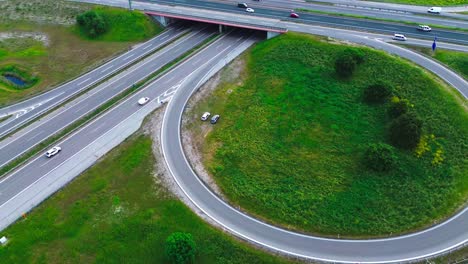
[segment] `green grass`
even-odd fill
[[[144,40],[161,32],[164,29],[155,23],[147,16],[139,11],[129,11],[124,9],[108,7],[98,7],[93,9],[105,19],[110,26],[109,31],[102,35],[92,40],[103,41],[139,41]],[[89,39],[78,28],[77,33],[78,31],[83,38]]]
[[[417,0],[373,0],[371,1],[378,2],[396,3],[403,4],[415,5],[430,6],[447,6],[460,5],[464,5],[468,4],[468,0]]]
[[[433,53],[431,48],[426,48],[415,46],[405,46],[417,51],[418,51],[435,59],[443,63],[455,71],[460,74],[466,79],[468,79],[468,53],[464,52],[454,51],[450,50],[438,49]]]
[[[30,88],[21,90],[8,87],[0,83],[0,107],[29,97],[54,87],[96,67],[117,54],[127,51],[131,46],[160,32],[161,28],[157,26],[147,17],[142,14],[111,8],[99,8],[100,12],[109,17],[112,27],[108,34],[104,35],[102,41],[88,40],[76,33],[76,28],[70,23],[74,23],[76,15],[84,11],[91,9],[95,6],[67,1],[41,1],[9,0],[4,2],[0,1],[0,32],[16,32],[37,33],[46,37],[46,43],[29,38],[8,38],[0,41],[0,67],[7,65],[20,65],[26,72],[39,78],[40,82]],[[124,23],[133,25],[129,26]]]
[[[151,140],[145,135],[136,135],[111,152],[102,160],[66,187],[47,200],[22,219],[0,233],[11,239],[7,247],[0,247],[0,259],[6,263],[168,263],[164,253],[164,241],[171,232],[179,231],[192,233],[199,250],[195,263],[292,263],[289,261],[260,252],[244,244],[213,228],[199,218],[181,202],[173,197],[153,174],[154,159],[151,149]]]
[[[259,44],[246,55],[247,67],[244,84],[226,83],[193,110],[198,114],[203,111],[221,114],[221,120],[207,136],[206,143],[201,147],[208,169],[230,202],[267,221],[294,229],[321,234],[360,237],[393,235],[425,227],[450,215],[466,201],[468,195],[467,146],[468,124],[465,101],[422,70],[405,61],[368,48],[360,48],[365,54],[365,62],[360,66],[352,79],[346,81],[337,79],[333,69],[334,57],[347,46],[326,43],[305,35],[287,34]],[[424,121],[424,134],[436,136],[429,143],[431,149],[418,158],[413,152],[397,151],[398,167],[387,173],[373,173],[363,167],[361,158],[368,143],[388,142],[386,131],[390,121],[384,106],[370,106],[362,103],[362,91],[367,85],[383,80],[392,84],[398,96],[409,100]],[[431,164],[438,149],[443,152],[444,162],[436,167]],[[458,104],[462,101],[464,108]]]

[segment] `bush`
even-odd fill
[[[380,83],[376,84],[374,84],[367,87],[364,91],[364,98],[365,102],[370,103],[381,103],[385,102],[392,93],[391,89],[387,85]]]
[[[166,247],[165,251],[167,256],[172,263],[181,264],[187,263],[191,263],[194,261],[196,250],[196,245],[191,234],[179,232],[175,232],[170,235],[166,240]]]
[[[393,102],[389,105],[388,112],[389,116],[392,118],[396,118],[402,115],[407,113],[409,108],[409,104],[408,100],[400,100]]]
[[[412,149],[416,147],[421,137],[422,133],[422,122],[413,112],[409,112],[404,114],[393,120],[390,126],[390,139],[393,145],[401,148],[408,149]]]
[[[355,70],[357,66],[357,65],[362,63],[364,59],[364,55],[361,50],[352,49],[348,48],[341,52],[335,62],[335,70],[337,74],[341,77],[347,78],[351,76]]]
[[[364,156],[364,160],[366,167],[375,171],[381,171],[379,172],[388,171],[393,168],[396,162],[396,156],[393,147],[387,144],[383,143],[377,144],[370,144],[367,149]]]
[[[109,29],[109,25],[108,24],[103,17],[93,10],[92,10],[81,14],[77,16],[76,21],[77,19],[77,23],[80,27],[89,37],[94,38],[104,33]]]

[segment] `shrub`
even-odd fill
[[[375,171],[387,171],[391,169],[395,165],[396,161],[396,156],[393,147],[387,144],[383,143],[379,143],[377,144],[370,144],[367,149],[364,156],[364,160],[366,167]]]
[[[356,63],[358,65],[362,63],[363,63],[364,59],[364,55],[363,51],[359,49],[348,48],[343,51],[343,54],[347,54],[346,55],[351,57]]]
[[[357,65],[355,61],[351,56],[344,54],[343,56],[343,54],[339,56],[335,62],[335,70],[337,74],[341,77],[347,78],[351,76],[353,73]]]
[[[388,85],[381,83],[377,83],[379,84],[373,84],[367,87],[364,91],[364,98],[365,102],[370,103],[381,103],[385,102],[392,93],[392,92]]]
[[[389,105],[388,112],[389,116],[393,118],[396,118],[408,112],[409,107],[409,103],[408,100],[399,100],[394,102],[393,102]]]
[[[191,263],[194,261],[196,250],[196,245],[191,234],[179,232],[175,232],[170,235],[166,240],[166,246],[165,251],[167,256],[172,263],[181,264],[187,263]]]
[[[390,139],[393,145],[401,148],[408,149],[414,149],[418,144],[421,137],[422,131],[422,122],[413,112],[409,112],[404,114],[393,120],[390,126]]]
[[[77,23],[84,31],[89,37],[94,38],[104,33],[108,30],[109,26],[105,19],[95,11],[91,10],[81,14],[76,17]]]

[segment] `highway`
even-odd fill
[[[193,171],[185,156],[180,135],[180,126],[185,106],[192,93],[199,87],[204,74],[200,72],[182,85],[169,103],[164,116],[161,134],[161,145],[167,166],[172,175],[186,195],[200,210],[233,234],[268,248],[296,256],[317,260],[346,263],[385,263],[409,261],[439,254],[468,242],[468,207],[450,219],[434,227],[413,234],[385,239],[357,240],[348,240],[330,239],[305,235],[288,231],[259,221],[235,209],[223,201],[206,186]],[[322,35],[332,35],[337,38],[350,40],[379,48],[412,60],[416,63],[424,66],[429,65],[428,69],[436,73],[442,78],[453,84],[466,98],[468,94],[468,83],[449,70],[427,58],[404,49],[375,39],[366,38],[358,34],[335,30],[330,30],[326,33],[322,31]],[[297,30],[312,33],[308,26],[303,26]]]
[[[192,32],[184,36],[179,40],[169,45],[152,55],[144,61],[138,63],[129,69],[97,87],[95,92],[90,94],[86,99],[74,104],[70,107],[64,109],[50,119],[31,130],[18,136],[13,135],[12,140],[5,144],[0,144],[1,155],[0,156],[0,167],[5,165],[40,143],[47,138],[63,129],[87,114],[98,108],[98,107],[118,94],[129,88],[134,84],[143,79],[198,45],[216,32],[216,27],[212,25],[195,25],[191,30]],[[0,200],[4,193],[0,195]]]
[[[417,30],[415,26],[393,23],[369,20],[357,19],[346,17],[340,17],[317,14],[312,13],[296,12],[300,15],[299,19],[289,18],[290,10],[284,9],[275,9],[264,7],[264,5],[252,4],[256,11],[250,16],[258,16],[274,18],[278,18],[287,21],[296,21],[300,23],[305,23],[315,25],[329,26],[348,29],[359,30],[383,33],[385,32],[392,36],[395,33],[405,34],[410,37],[426,39],[434,39],[434,35],[441,41],[451,42],[461,44],[468,45],[468,34],[460,31],[452,31],[440,29],[434,29],[430,32],[422,32]],[[161,0],[155,1],[149,0],[143,2],[149,2],[161,4],[175,4],[181,6],[186,6],[206,9],[207,10],[215,10],[246,15],[245,10],[237,7],[237,5],[218,2],[210,2],[198,0],[184,1],[186,0]],[[468,28],[466,23],[462,28]],[[105,3],[106,1],[101,1]]]
[[[468,20],[448,19],[439,15],[429,15],[426,11],[427,7],[423,12],[425,16],[415,15],[416,14],[421,14],[421,11],[412,10],[408,10],[406,6],[397,8],[390,6],[386,8],[357,8],[364,4],[369,3],[364,1],[354,2],[347,5],[340,4],[332,5],[328,5],[311,2],[276,0],[264,0],[259,2],[251,1],[244,1],[250,6],[255,9],[259,8],[280,9],[288,11],[292,9],[305,9],[331,13],[348,14],[360,16],[366,16],[371,18],[380,19],[396,20],[412,22],[422,24],[428,24],[439,25],[458,28],[468,28]],[[234,6],[240,1],[230,0],[212,0],[208,2],[214,2],[227,3]],[[185,2],[182,0],[173,0],[176,2]]]
[[[207,75],[220,63],[224,61],[231,51],[252,38],[258,42],[261,38],[246,30],[235,30],[219,39],[175,68],[60,142],[63,151],[53,158],[48,159],[41,154],[36,156],[23,166],[0,180],[0,226],[3,227],[27,208],[31,209],[38,202],[38,190],[56,190],[61,187],[51,184],[59,181],[60,173],[54,173],[67,164],[80,167],[80,163],[76,162],[90,146],[105,138],[120,125],[131,122],[134,117],[149,107],[151,103],[171,99],[166,109],[161,132],[161,145],[167,166],[172,175],[186,195],[199,209],[227,230],[240,237],[273,250],[309,259],[347,263],[384,263],[409,261],[439,254],[468,242],[468,208],[463,210],[448,220],[431,228],[413,234],[385,239],[363,240],[344,240],[321,238],[292,232],[263,223],[233,208],[210,191],[192,170],[184,154],[180,137],[181,118],[186,104],[191,95],[201,84]],[[439,64],[425,57],[362,33],[358,32],[285,22],[290,27],[297,31],[317,34],[364,44],[396,54],[425,67],[453,86],[466,98],[468,94],[468,82]],[[56,121],[62,122],[48,132],[62,129],[71,119],[77,117],[71,112],[64,111]],[[99,96],[83,101],[91,104],[88,109],[93,109],[104,102]],[[140,106],[135,102],[145,95],[152,99],[148,105]],[[10,150],[6,151],[2,148],[1,156],[9,156]],[[145,66],[137,71],[131,71],[132,75],[144,70]],[[81,171],[88,167],[82,165]],[[42,129],[51,129],[47,125]],[[172,47],[171,52],[177,51]]]
[[[3,122],[0,122],[0,138],[48,110],[56,106],[77,94],[91,87],[95,84],[105,79],[138,60],[170,42],[187,32],[186,26],[182,23],[170,27],[164,32],[137,47],[86,73],[47,92],[43,93],[21,102],[0,109],[0,117],[9,115],[13,116]]]
[[[132,117],[150,106],[151,102],[144,106],[137,105],[138,98],[146,96],[158,104],[162,100],[167,100],[175,91],[184,79],[192,75],[200,68],[211,66],[221,60],[234,48],[242,43],[251,36],[252,32],[236,30],[230,34],[224,35],[207,47],[133,95],[98,118],[58,143],[63,149],[58,155],[48,159],[41,153],[22,167],[11,174],[0,180],[0,226],[4,227],[12,221],[12,215],[19,217],[23,211],[19,208],[40,202],[35,200],[37,195],[48,188],[55,187],[53,183],[60,180],[62,174],[55,175],[50,179],[54,171],[68,161],[74,163],[81,151],[101,137],[106,135],[113,128],[132,119]],[[39,192],[33,191],[34,187],[40,188]],[[80,166],[79,163],[72,166]],[[201,34],[207,36],[205,32]],[[2,155],[6,154],[2,150]]]

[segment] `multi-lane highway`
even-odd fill
[[[192,28],[192,32],[184,36],[179,40],[169,45],[151,56],[145,60],[136,64],[124,72],[112,78],[95,89],[98,92],[92,93],[83,100],[63,110],[45,122],[18,136],[13,136],[11,140],[5,144],[1,145],[0,167],[15,159],[41,142],[79,119],[97,108],[104,103],[131,86],[142,80],[165,65],[198,45],[216,32],[216,27],[205,25],[197,25]],[[0,201],[2,196],[0,194]]]
[[[187,28],[182,23],[169,27],[166,31],[133,49],[98,67],[82,75],[77,78],[57,87],[52,90],[16,104],[6,107],[0,109],[0,117],[11,115],[11,117],[5,121],[0,123],[0,137],[1,137],[24,124],[30,120],[79,93],[91,87],[95,84],[105,79],[135,62],[159,48],[169,43],[186,32]]]

